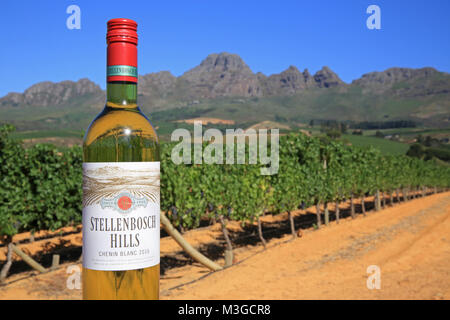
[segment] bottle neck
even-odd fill
[[[113,81],[107,83],[107,103],[106,103],[108,107],[123,108],[137,108],[137,83],[124,81]]]
[[[138,79],[137,64],[137,44],[129,41],[113,41],[111,40],[107,48],[107,68],[106,72],[107,78],[107,107],[126,108],[137,108],[137,83]]]

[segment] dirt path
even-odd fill
[[[348,218],[317,231],[311,229],[304,231],[302,237],[290,242],[290,235],[271,238],[265,251],[261,245],[244,245],[235,250],[238,264],[223,271],[211,274],[201,265],[178,259],[179,267],[167,269],[161,277],[161,299],[450,299],[450,192],[418,199],[378,212],[369,212],[366,218],[360,215],[354,220]],[[68,265],[64,265],[60,270],[20,280],[23,275],[14,276],[10,284],[0,288],[0,299],[81,299],[81,290],[69,290],[66,286]],[[214,243],[220,235],[219,227],[213,227],[186,233],[185,238],[195,245],[207,242]],[[377,265],[381,271],[381,290],[368,290],[366,284],[368,275],[366,271],[369,265]],[[170,237],[161,240],[161,253],[175,259],[177,247]],[[224,262],[218,258],[218,264]],[[279,216],[274,219],[284,218]]]
[[[216,273],[197,282],[183,287],[165,298],[172,299],[450,299],[450,194],[446,193],[429,197],[393,207],[377,213],[370,213],[366,218],[360,217],[355,220],[347,220],[338,225],[334,224],[318,231],[305,234],[302,238],[273,247],[260,254],[253,257],[232,268]],[[366,284],[368,275],[366,271],[369,265],[379,265],[381,272],[381,290],[368,290]]]

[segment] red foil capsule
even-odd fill
[[[107,34],[106,38],[108,46],[107,51],[107,82],[118,81],[127,81],[137,83],[137,44],[138,40],[137,31],[137,23],[130,19],[119,18],[109,20],[107,24]]]

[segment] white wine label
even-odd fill
[[[131,270],[149,267],[159,264],[160,258],[160,162],[84,162],[83,167],[83,210],[82,214],[83,232],[83,267],[95,270],[112,271]]]

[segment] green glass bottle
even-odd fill
[[[83,299],[159,299],[159,144],[156,132],[137,104],[137,23],[128,19],[113,19],[108,22],[108,32],[107,101],[105,107],[90,125],[85,135],[83,145]]]

